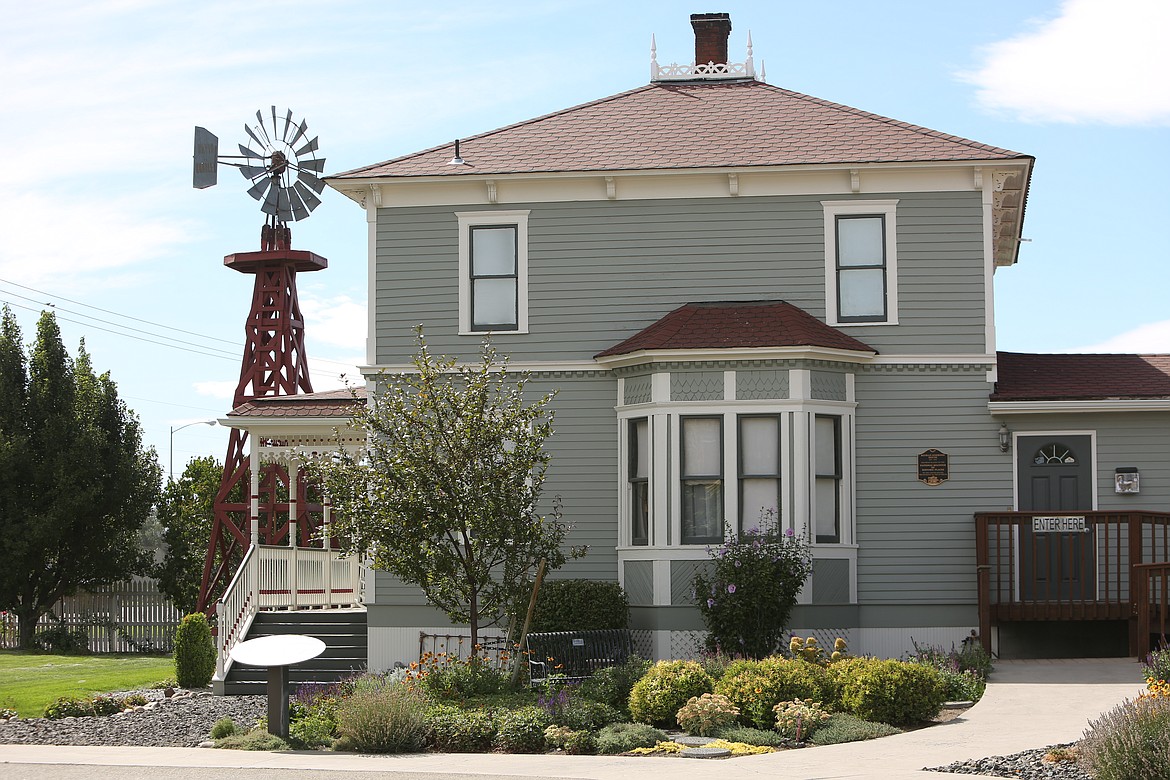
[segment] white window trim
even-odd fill
[[[474,227],[497,225],[515,225],[517,230],[517,255],[516,260],[517,282],[517,328],[513,330],[490,331],[493,336],[528,332],[528,218],[531,210],[509,210],[507,211],[455,212],[458,222],[458,275],[459,335],[470,335],[481,336],[489,331],[473,330],[471,320],[470,229]]]
[[[898,324],[898,280],[896,242],[897,229],[896,220],[897,199],[872,200],[821,201],[824,211],[826,316],[827,324],[837,327],[850,327]],[[886,268],[886,316],[885,320],[861,322],[851,321],[840,321],[838,317],[838,290],[836,260],[836,218],[842,215],[879,215],[884,217]]]

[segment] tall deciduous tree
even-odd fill
[[[143,450],[138,420],[119,398],[109,374],[95,375],[83,341],[76,360],[69,359],[53,314],[45,312],[38,321],[37,338],[26,361],[18,325],[6,307],[0,327],[0,474],[0,562],[0,606],[16,613],[20,624],[19,644],[23,649],[31,646],[37,620],[62,596],[120,579],[142,569],[145,564],[136,536],[157,497],[161,473],[152,450]]]
[[[163,537],[166,549],[162,562],[154,569],[162,590],[184,614],[194,612],[202,579],[204,562],[214,518],[214,500],[220,485],[223,468],[222,464],[212,456],[191,458],[179,479],[170,481],[163,490],[158,516],[164,528]]]
[[[489,343],[485,342],[478,365],[458,366],[453,359],[432,357],[420,332],[413,373],[384,377],[371,406],[356,415],[354,423],[368,434],[370,444],[360,453],[340,451],[331,462],[321,462],[313,467],[339,518],[334,531],[359,552],[372,555],[375,565],[421,587],[430,602],[455,622],[470,624],[472,644],[479,643],[479,629],[498,623],[526,599],[529,575],[542,557],[551,571],[584,552],[584,548],[565,548],[568,529],[555,502],[549,515],[540,514],[538,507],[550,458],[543,445],[552,432],[551,394],[528,402],[524,396],[528,375],[511,376]]]

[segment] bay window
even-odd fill
[[[717,543],[722,541],[724,520],[723,501],[723,417],[681,417],[680,422],[681,450],[681,540],[683,544]]]

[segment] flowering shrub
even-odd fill
[[[1143,677],[1157,680],[1170,681],[1170,646],[1164,646],[1147,654],[1142,665]]]
[[[823,648],[821,648],[815,637],[809,637],[802,639],[794,635],[791,639],[789,645],[789,652],[792,658],[802,660],[824,666],[848,658],[847,643],[843,638],[836,638],[832,653],[827,657]]]
[[[986,688],[986,677],[990,670],[989,659],[986,665],[981,658],[987,655],[980,645],[965,643],[962,650],[956,650],[953,645],[949,652],[938,646],[923,645],[913,642],[915,651],[912,655],[906,656],[906,660],[935,668],[939,672],[944,688],[944,696],[947,701],[978,701],[982,696]]]
[[[777,703],[773,708],[776,718],[776,731],[799,742],[807,740],[816,729],[830,719],[830,713],[824,710],[820,702],[804,701],[800,699]]]
[[[694,580],[694,594],[708,632],[706,648],[757,658],[767,657],[778,647],[798,594],[812,570],[811,554],[807,542],[788,529],[781,533],[776,528],[773,512],[762,518],[762,529],[750,529],[737,536],[729,527],[725,533],[726,542],[709,550],[713,564],[711,574],[699,573]]]
[[[676,717],[679,726],[689,734],[696,736],[711,736],[720,728],[734,724],[740,712],[725,696],[706,693],[696,697],[691,697],[683,707],[678,710]]]
[[[777,703],[796,699],[835,702],[835,690],[826,668],[799,659],[795,660],[777,656],[757,661],[734,661],[716,685],[715,692],[725,696],[740,709],[743,722],[761,729],[770,729],[774,723],[773,708]]]
[[[1170,699],[1149,697],[1125,701],[1090,724],[1079,744],[1079,751],[1084,766],[1096,780],[1130,780],[1136,778],[1144,780],[1170,780],[1170,741],[1166,736],[1170,731]]]
[[[497,694],[507,689],[509,681],[506,669],[509,657],[507,653],[501,654],[498,661],[487,653],[478,644],[473,647],[473,653],[468,659],[461,659],[457,653],[437,652],[425,652],[419,662],[411,662],[404,677],[410,681],[419,681],[425,691],[438,698],[447,699],[465,699],[473,696]]]

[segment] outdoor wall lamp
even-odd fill
[[[1011,433],[1005,423],[1002,423],[998,430],[999,445],[1001,452],[1005,453],[1009,451],[1011,446]]]

